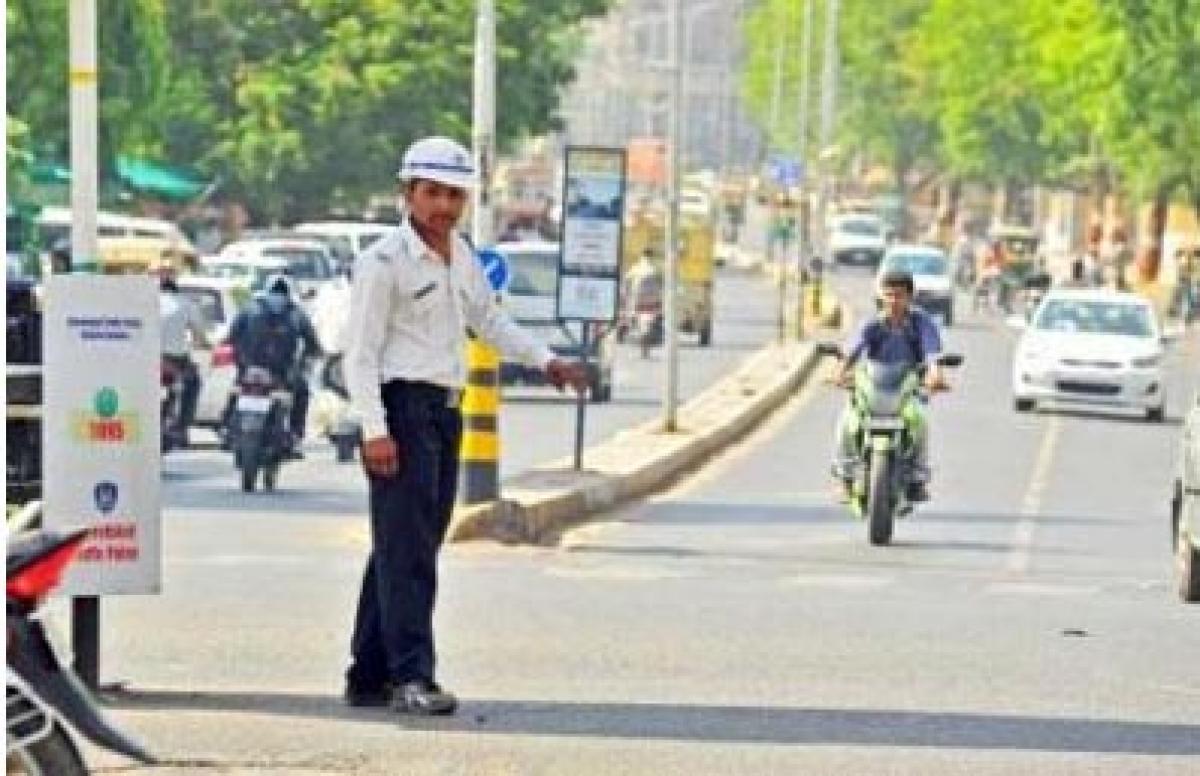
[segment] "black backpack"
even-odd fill
[[[284,379],[294,364],[301,336],[301,330],[294,307],[290,306],[281,313],[274,313],[267,309],[265,305],[259,302],[255,313],[251,318],[247,334],[249,349],[247,365],[264,367],[277,378]]]

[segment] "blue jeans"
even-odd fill
[[[389,479],[368,474],[372,550],[366,564],[352,640],[352,663],[347,672],[347,684],[357,689],[372,690],[387,682],[434,681],[435,666],[433,618],[437,584],[437,559],[455,504],[462,423],[457,407],[449,406],[447,390],[427,384],[392,381],[381,387],[389,433],[400,448],[400,472]]]

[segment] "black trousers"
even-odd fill
[[[182,381],[178,419],[180,432],[188,429],[194,420],[201,387],[201,380],[197,368],[188,355],[164,355],[164,359],[182,372]]]
[[[381,387],[389,434],[400,447],[401,469],[396,476],[388,479],[368,474],[372,549],[366,564],[352,640],[352,662],[347,674],[347,684],[357,689],[373,689],[385,682],[433,681],[435,677],[435,653],[432,621],[437,587],[437,555],[447,530],[455,502],[458,474],[458,461],[462,424],[459,412],[446,389],[422,383],[391,381]]]

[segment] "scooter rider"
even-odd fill
[[[292,407],[289,419],[293,457],[302,457],[299,447],[304,436],[310,393],[303,370],[296,367],[306,360],[320,356],[323,351],[308,315],[294,302],[291,285],[284,275],[276,275],[267,280],[264,294],[259,295],[237,315],[229,331],[228,340],[234,347],[239,379],[248,367],[257,366],[266,369],[278,383],[286,387],[292,394]]]
[[[949,389],[937,357],[943,348],[938,327],[932,316],[913,306],[914,282],[911,274],[901,271],[891,271],[884,274],[880,281],[879,293],[882,304],[880,315],[865,324],[846,355],[836,379],[838,384],[848,388],[853,384],[855,363],[863,356],[872,361],[892,365],[908,364],[914,367],[924,366],[923,386],[930,393]],[[834,455],[833,474],[847,492],[853,477],[853,467],[856,460],[855,440],[851,430],[853,409],[848,402],[838,422]],[[927,500],[930,475],[928,459],[928,439],[927,422],[916,424],[913,459],[913,483],[907,497],[914,502]]]
[[[151,269],[158,276],[160,287],[161,348],[163,360],[182,375],[182,388],[179,403],[178,427],[172,430],[181,445],[187,447],[188,430],[194,418],[202,381],[190,355],[192,347],[206,347],[208,343],[204,316],[188,298],[180,293],[173,264],[162,262]]]

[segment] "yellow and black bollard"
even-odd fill
[[[499,498],[499,459],[500,449],[498,415],[500,402],[499,381],[499,356],[497,350],[472,337],[467,344],[468,381],[462,402],[463,432],[460,457],[462,475],[460,501],[466,505],[493,501]]]

